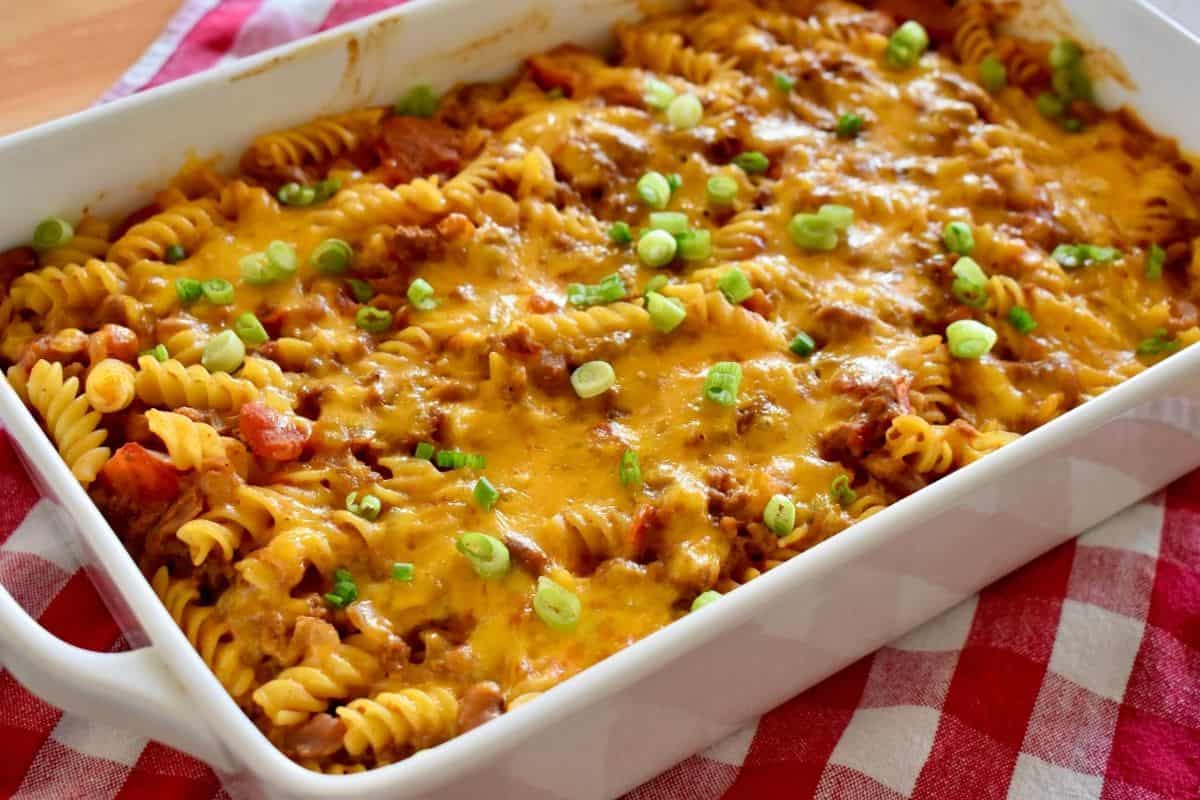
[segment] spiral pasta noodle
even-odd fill
[[[146,411],[149,429],[163,441],[172,462],[179,470],[200,469],[213,462],[223,462],[228,458],[220,436],[215,429],[204,423],[194,421],[181,414],[154,409]]]
[[[326,162],[352,150],[375,135],[384,114],[384,108],[371,108],[326,117],[289,129],[257,137],[245,154],[243,164],[253,168],[274,168]]]
[[[135,225],[110,246],[108,253],[109,260],[126,268],[143,259],[163,261],[170,246],[177,245],[189,252],[194,250],[204,237],[214,227],[213,210],[208,202],[198,202],[174,206]]]
[[[40,360],[30,370],[27,379],[10,371],[10,380],[21,385],[20,391],[28,398],[28,402],[38,413],[58,450],[76,478],[85,486],[92,482],[110,454],[111,450],[103,445],[108,433],[99,426],[101,414],[92,410],[86,397],[79,394],[79,381],[77,377],[64,378],[63,365]]]
[[[283,726],[294,725],[305,720],[314,713],[324,711],[330,700],[343,698],[373,681],[379,672],[379,665],[374,656],[352,645],[342,644],[314,664],[291,667],[281,672],[278,677],[263,684],[254,691],[252,698],[274,724]]]
[[[138,396],[144,403],[154,406],[164,405],[173,407],[183,405],[202,409],[235,410],[258,397],[258,388],[249,381],[236,378],[224,373],[211,373],[201,365],[186,366],[173,359],[161,362],[150,356],[141,356],[138,360],[138,369],[136,379],[136,389]]]
[[[109,240],[111,226],[104,220],[91,216],[85,216],[75,227],[74,236],[65,244],[46,250],[39,255],[39,262],[44,267],[66,268],[72,265],[81,265],[93,260],[104,260],[111,242]]]
[[[48,314],[52,309],[83,308],[97,305],[104,297],[120,293],[124,288],[126,277],[122,269],[116,264],[92,258],[82,265],[70,264],[64,267],[48,266],[36,272],[26,273],[13,282],[11,289],[11,298],[15,308],[31,310],[40,315]]]
[[[230,629],[213,607],[199,604],[200,593],[194,581],[184,578],[172,578],[166,567],[162,567],[153,575],[152,586],[189,641],[213,671],[224,687],[236,698],[241,698],[255,685],[254,669],[245,661],[243,649],[238,642],[232,640]]]
[[[413,689],[382,693],[370,699],[357,699],[337,710],[339,718],[346,724],[345,747],[350,756],[358,756],[369,748],[378,755],[392,749],[407,746],[418,749],[433,745],[453,735],[458,706],[457,700],[451,692],[439,687],[428,691]]]

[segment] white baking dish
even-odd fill
[[[11,389],[0,381],[0,416],[45,492],[62,511],[62,535],[73,537],[111,609],[143,648],[124,654],[88,654],[52,638],[0,590],[0,651],[5,666],[34,691],[61,707],[162,740],[214,764],[235,796],[292,798],[439,797],[603,798],[627,790],[1099,520],[1200,464],[1200,348],[1192,348],[998,452],[821,544],[697,615],[689,616],[570,680],[533,704],[400,764],[356,776],[324,776],[307,772],[274,749],[231,700],[186,641],[117,539]],[[490,79],[512,69],[521,57],[565,41],[601,44],[617,17],[637,15],[636,2],[601,3],[596,0],[422,0],[288,48],[0,140],[0,243],[23,241],[35,219],[52,212],[75,216],[85,204],[117,212],[144,202],[147,188],[170,177],[189,152],[235,156],[254,134],[360,104],[387,102],[413,83]],[[1133,106],[1154,126],[1200,149],[1200,117],[1180,76],[1200,74],[1200,42],[1137,0],[1069,0],[1079,22],[1074,35],[1107,46],[1125,64],[1137,90],[1110,88],[1110,95]]]

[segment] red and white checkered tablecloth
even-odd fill
[[[1200,476],[1200,471],[1038,559],[937,619],[805,692],[703,754],[692,757],[629,794],[636,800],[702,800],[964,798],[987,800],[1200,798]],[[168,798],[203,800],[228,797],[207,765],[149,740],[62,713],[21,688],[7,672],[0,675],[0,797],[37,800]],[[120,631],[71,554],[8,443],[0,433],[0,582],[53,633],[76,645],[102,651],[125,647]],[[119,97],[338,24],[394,4],[385,0],[187,0],[165,33],[104,99]],[[1191,0],[1161,0],[1167,7]]]

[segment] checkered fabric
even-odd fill
[[[704,753],[692,757],[627,795],[632,800],[702,800],[963,798],[1150,800],[1156,798],[1200,798],[1200,475],[1199,471],[1033,562],[938,618],[805,692]],[[154,742],[64,714],[21,688],[6,671],[0,675],[0,796],[32,800],[167,798],[197,800],[228,797],[208,766]],[[54,512],[24,474],[7,439],[0,435],[0,581],[50,632],[75,645],[103,652],[125,648],[121,633],[65,544]],[[187,0],[162,36],[105,98],[111,99],[350,20],[392,4],[384,0]],[[1190,0],[1159,0],[1168,11],[1200,18]]]

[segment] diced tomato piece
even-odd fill
[[[458,170],[461,162],[461,139],[460,134],[440,121],[410,116],[389,117],[384,123],[382,136],[377,146],[381,163],[380,178],[391,184],[407,183],[415,178],[442,173],[452,173]]]
[[[643,552],[649,530],[656,523],[656,508],[649,504],[643,504],[639,508],[630,526],[629,536],[634,556],[638,556]]]
[[[126,326],[109,323],[102,326],[100,330],[88,335],[88,351],[90,363],[95,364],[106,358],[113,358],[130,363],[136,361],[139,351],[139,342],[137,334]]]
[[[102,468],[100,475],[117,494],[135,498],[144,503],[171,501],[179,495],[179,473],[166,456],[155,453],[136,443],[127,443],[117,450]]]
[[[906,375],[895,378],[894,383],[896,391],[897,402],[903,414],[910,414],[912,409],[910,397],[911,377]]]
[[[29,247],[23,246],[0,252],[0,287],[6,287],[19,275],[37,268],[37,258],[36,251]]]
[[[299,422],[259,401],[255,401],[242,406],[239,416],[239,430],[248,445],[256,455],[281,461],[289,461],[298,458],[309,438],[310,432],[301,426]]]

